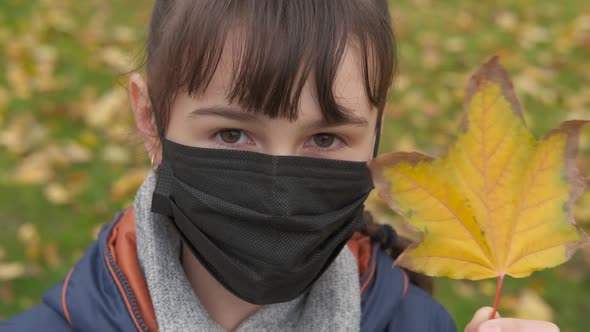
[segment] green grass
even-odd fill
[[[130,190],[123,196],[111,195],[112,185],[132,168],[147,167],[148,162],[134,133],[127,99],[121,100],[109,126],[90,126],[86,117],[101,96],[115,89],[124,90],[126,77],[100,55],[106,48],[111,47],[140,62],[151,6],[142,1],[76,1],[6,0],[0,2],[0,137],[10,129],[16,119],[30,116],[34,122],[47,130],[47,136],[21,152],[13,151],[0,141],[0,263],[19,262],[41,266],[37,274],[0,282],[0,320],[37,304],[44,291],[62,279],[93,238],[97,226],[110,220],[116,211],[129,204],[135,191]],[[400,0],[392,4],[400,58],[400,74],[393,88],[381,149],[414,148],[433,155],[440,153],[453,138],[461,111],[462,93],[470,73],[493,54],[501,54],[501,60],[515,80],[517,93],[525,109],[529,126],[537,137],[567,118],[590,118],[590,60],[590,3],[584,0],[538,1]],[[557,268],[536,273],[527,279],[506,279],[500,310],[505,317],[516,313],[518,300],[524,289],[533,289],[551,307],[554,321],[565,331],[587,331],[587,315],[590,311],[590,259],[588,253],[578,253],[572,261]],[[470,282],[441,279],[436,280],[436,297],[446,306],[462,329],[479,307],[493,304],[494,281]],[[50,143],[62,148],[68,140],[78,142],[90,152],[91,159],[78,163],[51,163],[54,174],[49,180],[29,185],[13,183],[11,173],[29,154],[45,150]],[[60,85],[53,90],[32,89],[28,95],[19,98],[14,81],[7,73],[15,66],[21,69],[30,80],[40,74],[35,60],[41,45],[53,47],[57,55],[52,75]],[[37,254],[17,237],[18,230],[26,223],[33,224],[38,233],[40,249]],[[45,191],[49,182],[63,185],[73,196],[67,204],[55,204],[48,200]],[[118,162],[103,159],[104,151],[113,146],[123,148],[128,159]],[[583,138],[581,164],[587,175],[590,159],[590,136]],[[58,265],[43,251],[49,246],[57,246]],[[580,222],[588,228],[590,216],[586,212]],[[2,103],[2,92],[9,98]]]

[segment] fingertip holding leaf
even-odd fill
[[[472,76],[468,86],[464,104],[465,111],[458,136],[445,155],[437,159],[415,152],[395,152],[384,154],[369,162],[376,188],[380,197],[414,229],[421,233],[421,238],[397,258],[396,264],[432,276],[442,276],[475,280],[509,275],[513,277],[526,277],[534,271],[556,266],[567,261],[578,247],[590,244],[590,239],[573,219],[573,206],[584,190],[586,182],[576,167],[575,160],[580,129],[590,121],[584,120],[567,121],[537,141],[526,127],[521,107],[508,74],[498,61],[498,57],[493,57]]]

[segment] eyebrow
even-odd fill
[[[188,117],[209,116],[221,117],[234,120],[241,121],[252,122],[258,120],[257,116],[240,109],[228,106],[210,106],[206,107],[198,108],[188,113]]]
[[[189,112],[188,117],[208,116],[221,117],[228,119],[245,122],[254,122],[259,120],[259,117],[255,114],[249,113],[239,108],[228,106],[208,106],[206,107],[201,107]],[[348,125],[364,127],[368,127],[368,122],[365,118],[349,114],[341,120],[333,121],[328,121],[323,117],[304,126],[313,129],[334,127]]]

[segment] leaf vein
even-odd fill
[[[488,255],[485,250],[481,243],[478,242],[477,239],[471,230],[467,227],[465,223],[455,212],[455,211],[442,201],[433,193],[423,186],[412,177],[400,172],[400,174],[408,179],[427,192],[430,193],[433,198],[437,201],[453,215],[454,215],[457,220],[459,220],[459,224],[463,226],[463,227],[476,243],[486,259],[488,259],[488,263],[490,263]]]
[[[488,174],[488,158],[486,157],[487,149],[487,143],[486,134],[489,127],[484,131],[482,131],[482,151],[484,154],[482,159],[484,164],[483,166],[485,195],[486,199],[482,201],[486,209],[486,225],[488,229],[491,229],[490,225],[492,222],[490,207],[488,203],[490,189],[489,191]],[[499,101],[502,94],[498,94],[492,103],[486,107],[484,107],[484,119],[487,119],[488,114],[490,109],[496,106]],[[494,248],[492,252],[492,256],[494,257],[494,260],[497,264],[497,250],[498,250],[496,241],[495,236],[490,236],[491,241]],[[503,173],[506,163],[501,171]],[[482,199],[478,194],[480,200]]]
[[[516,214],[514,218],[514,222],[512,223],[510,231],[508,234],[509,238],[508,237],[507,248],[504,260],[507,260],[509,254],[511,249],[514,236],[515,233],[519,233],[521,232],[516,232],[517,226],[520,219],[519,218],[522,213],[527,208],[522,208],[524,201],[519,199],[519,205],[516,211]],[[540,168],[536,168],[532,174],[530,182],[527,187],[528,188],[535,187],[539,174],[545,171],[548,167],[542,167]],[[544,164],[548,154],[545,154],[539,165],[540,166]],[[525,190],[524,186],[521,186],[520,197],[523,197],[523,193]]]
[[[469,259],[449,256],[435,255],[423,255],[419,256],[417,255],[416,259],[422,258],[426,259],[431,258],[436,258],[454,260],[468,263],[480,266],[486,269],[495,273],[497,272],[493,270],[491,266],[485,265],[479,262],[474,261]]]
[[[547,247],[532,251],[526,253],[513,259],[508,266],[509,267],[513,265],[524,258],[538,253],[544,251],[556,248],[557,247],[562,246],[565,244],[567,244],[567,242],[563,243],[561,243]]]
[[[552,201],[561,197],[561,194],[557,194],[548,198],[537,202],[537,203],[530,205],[527,206],[521,209],[519,214],[519,216],[521,212],[524,211],[534,208],[539,207],[539,206],[551,201]]]

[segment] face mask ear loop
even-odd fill
[[[161,143],[163,144],[164,136],[164,131],[159,113],[153,108],[152,109],[152,110],[158,135]],[[151,99],[151,97],[150,96],[151,105],[155,105]]]
[[[382,121],[383,115],[381,114],[378,118],[377,120],[376,131],[375,143],[373,153],[373,158],[376,158],[378,153],[379,146],[381,133]]]
[[[152,110],[158,136],[160,141],[160,145],[162,149],[162,159],[164,159],[165,150],[164,147],[164,138],[165,140],[164,132],[160,116],[158,112],[152,107]],[[153,163],[153,157],[152,160],[152,167],[153,171],[157,174],[158,167],[159,165],[154,166]],[[150,96],[151,105],[155,105],[151,99],[151,97]]]

